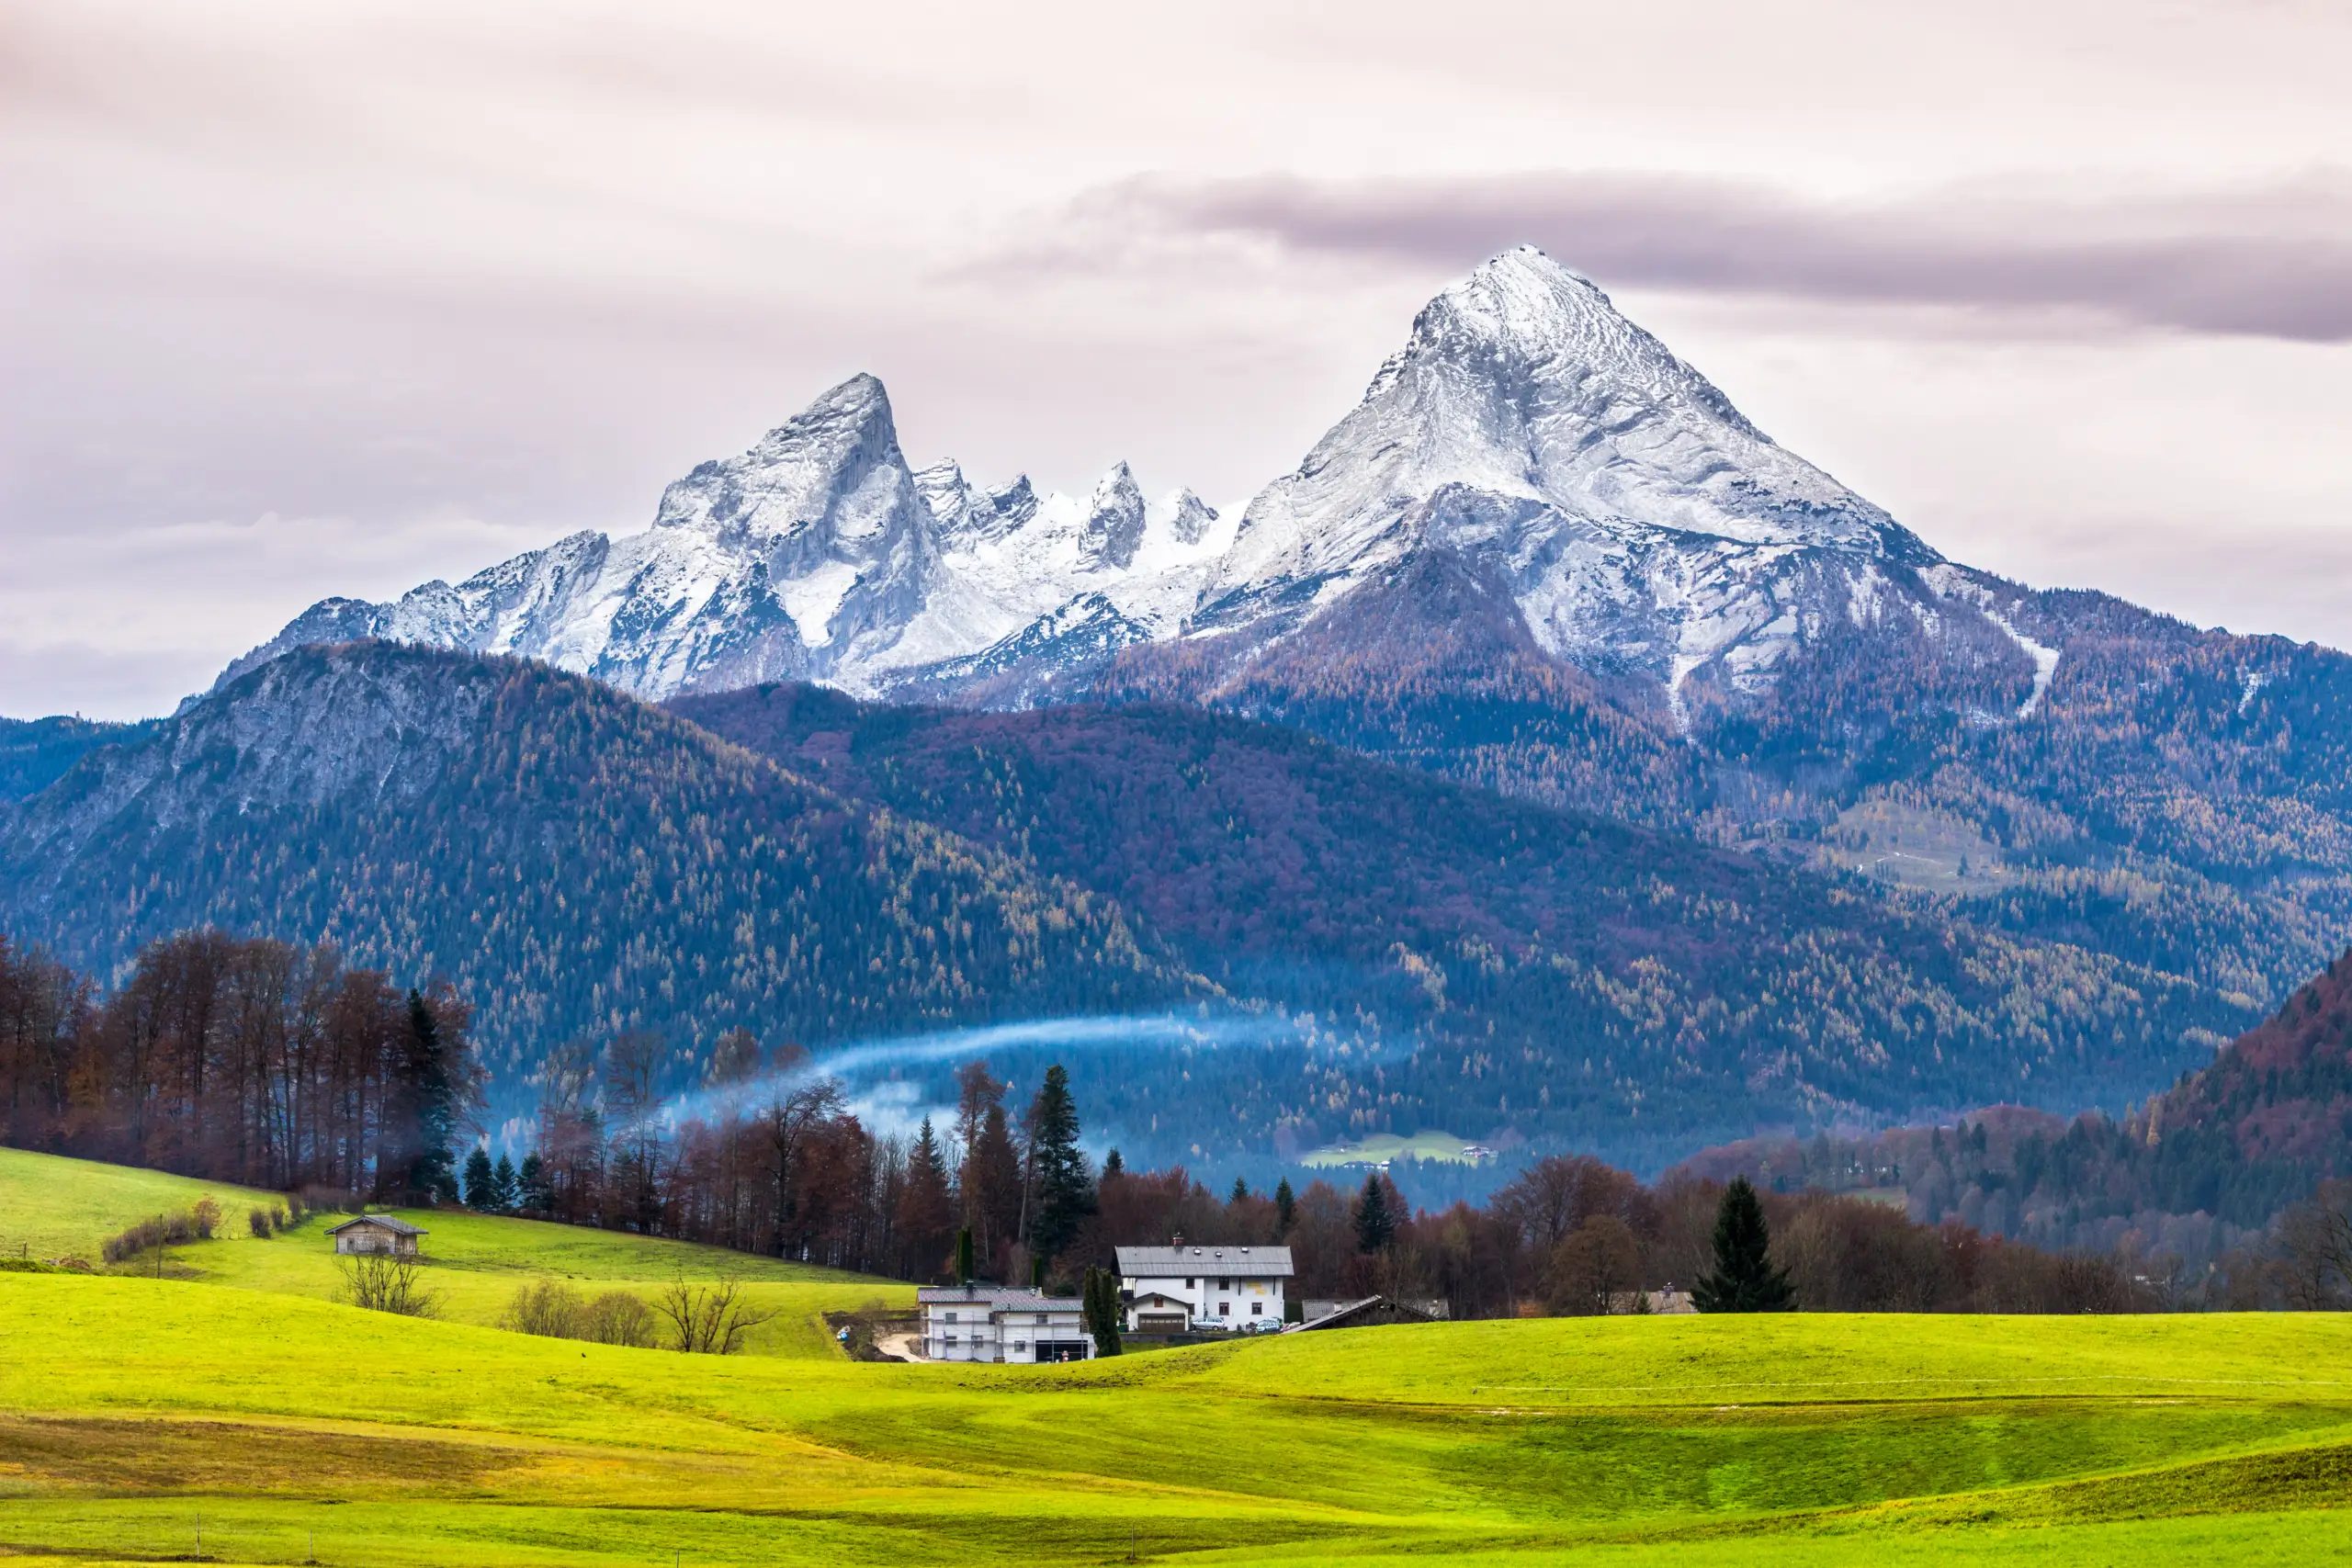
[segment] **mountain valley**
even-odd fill
[[[515,1071],[596,1031],[643,1025],[673,1033],[674,1082],[733,1023],[823,1046],[1031,1017],[1160,1015],[1173,1006],[1254,1018],[1252,1047],[1101,1076],[1122,1122],[1196,1158],[1238,1159],[1426,1124],[1509,1145],[1589,1144],[1646,1167],[1756,1128],[1873,1125],[2004,1100],[2119,1108],[2204,1061],[2352,940],[2352,661],[2329,649],[2196,629],[2092,592],[2033,591],[1958,564],[1767,435],[1586,279],[1522,247],[1433,299],[1352,412],[1237,516],[1181,490],[1153,502],[1122,463],[1082,501],[908,461],[882,384],[855,376],[737,457],[703,464],[669,488],[643,535],[586,534],[387,604],[322,600],[159,727],[12,728],[0,907],[23,934],[104,969],[175,926],[220,920],[474,983]],[[862,996],[842,942],[879,942],[880,987]],[[797,933],[820,886],[855,909]]]

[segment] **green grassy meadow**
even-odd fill
[[[281,1195],[219,1183],[207,1183],[172,1175],[0,1147],[0,1256],[46,1258],[75,1255],[96,1261],[101,1240],[136,1222],[167,1211],[184,1211],[203,1196],[211,1195],[223,1206],[223,1234],[243,1237],[251,1207],[282,1205]]]
[[[1465,1151],[1471,1146],[1467,1141],[1442,1131],[1423,1131],[1408,1135],[1378,1133],[1357,1142],[1329,1145],[1300,1156],[1299,1164],[1317,1168],[1334,1168],[1381,1161],[1408,1160],[1461,1163],[1476,1163]]]
[[[522,1284],[539,1277],[568,1280],[589,1295],[611,1289],[631,1290],[649,1301],[682,1269],[697,1280],[730,1272],[744,1280],[747,1297],[773,1316],[746,1339],[747,1354],[838,1356],[821,1313],[873,1305],[910,1306],[912,1286],[669,1240],[456,1211],[390,1210],[428,1231],[423,1251],[441,1319],[492,1326]],[[224,1206],[224,1221],[218,1238],[148,1253],[106,1272],[214,1284],[330,1302],[338,1299],[344,1282],[324,1232],[347,1215],[319,1214],[265,1240],[250,1236],[246,1216],[251,1207],[282,1205],[279,1195],[141,1170],[0,1148],[0,1255],[12,1256],[28,1242],[32,1258],[78,1256],[96,1263],[101,1239],[137,1221],[211,1195]]]
[[[1594,1564],[2352,1562],[2352,1318],[2330,1314],[2052,1318],[1790,1316],[1516,1320],[1301,1335],[1041,1369],[853,1363],[820,1340],[794,1353],[703,1358],[527,1337],[465,1319],[394,1319],[329,1301],[294,1255],[318,1241],[225,1239],[166,1277],[0,1274],[0,1551],[33,1561],[376,1564],[900,1564],[1182,1562]],[[436,1213],[437,1274],[507,1283],[540,1266],[586,1281],[640,1279],[672,1244]],[[763,1289],[900,1292],[863,1280],[775,1278]]]

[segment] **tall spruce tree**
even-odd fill
[[[1295,1196],[1289,1181],[1285,1178],[1280,1180],[1273,1195],[1276,1215],[1278,1238],[1286,1238],[1294,1227],[1296,1213]]]
[[[1086,1274],[1082,1292],[1082,1321],[1094,1343],[1097,1358],[1122,1354],[1121,1331],[1123,1310],[1119,1298],[1118,1276],[1106,1269],[1091,1266]]]
[[[463,1171],[464,1201],[468,1207],[480,1211],[490,1211],[498,1207],[495,1172],[485,1148],[477,1145],[467,1157]]]
[[[994,1276],[1009,1265],[1003,1252],[1020,1237],[1023,1192],[1022,1165],[1002,1105],[991,1104],[982,1112],[976,1141],[967,1151],[959,1183],[965,1223],[973,1229],[980,1264]]]
[[[968,1225],[958,1230],[956,1242],[956,1283],[968,1287],[974,1280],[974,1249],[973,1232]]]
[[[1048,1068],[1032,1106],[1029,1120],[1036,1192],[1027,1240],[1040,1266],[1047,1263],[1070,1246],[1085,1219],[1095,1212],[1095,1194],[1086,1157],[1079,1144],[1080,1121],[1065,1068],[1056,1064]]]
[[[1369,1174],[1358,1201],[1354,1222],[1359,1251],[1369,1254],[1384,1251],[1393,1241],[1398,1221],[1388,1201],[1386,1186],[1378,1171]]]
[[[1772,1267],[1769,1256],[1770,1233],[1758,1194],[1746,1177],[1736,1177],[1724,1194],[1713,1233],[1714,1269],[1692,1289],[1693,1306],[1702,1313],[1792,1311],[1796,1301],[1785,1271]]]
[[[1237,1178],[1228,1198],[1228,1205],[1238,1204],[1248,1200],[1250,1193],[1245,1179]]]
[[[932,1121],[926,1115],[908,1158],[906,1175],[896,1206],[895,1229],[906,1275],[925,1280],[936,1279],[946,1261],[956,1227],[956,1208],[945,1163]]]
[[[553,1208],[552,1181],[544,1158],[537,1149],[526,1152],[518,1172],[518,1206],[526,1211],[543,1213]]]
[[[461,1118],[461,1042],[450,1039],[422,993],[412,988],[408,996],[408,1029],[396,1062],[386,1111],[387,1160],[379,1165],[378,1188],[411,1201],[456,1201],[458,1197],[456,1159],[451,1146]]]
[[[517,1170],[508,1156],[503,1152],[497,1162],[493,1176],[494,1206],[501,1211],[510,1211],[517,1206],[521,1199],[521,1184]]]

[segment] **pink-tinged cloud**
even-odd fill
[[[1063,262],[1119,254],[1105,233],[1255,237],[1288,250],[1461,266],[1517,243],[1534,243],[1615,286],[1780,296],[1802,299],[2083,313],[2123,325],[2324,343],[2352,342],[2352,173],[2331,168],[2295,181],[2234,189],[2008,195],[1973,187],[1882,203],[1836,202],[1733,181],[1579,171],[1340,180],[1279,175],[1237,178],[1137,177],[1091,190],[1069,205]]]

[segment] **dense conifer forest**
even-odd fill
[[[2135,1082],[2154,1089],[2250,1021],[2232,1004],[2173,976],[1889,905],[1865,889],[1587,814],[1535,806],[1373,761],[1294,731],[1171,706],[1061,707],[993,715],[867,706],[816,687],[781,685],[675,702],[674,712],[838,789],[1023,858],[1042,874],[1098,890],[1220,987],[1404,1043],[1369,1063],[1311,1053],[1303,1074],[1217,1084],[1289,1151],[1373,1132],[1445,1126],[1470,1137],[1543,1138],[1636,1162],[1679,1158],[1698,1128],[1967,1107],[2006,1098],[2073,1105]],[[1125,1125],[1173,1110],[1140,1084],[1104,1090]]]

